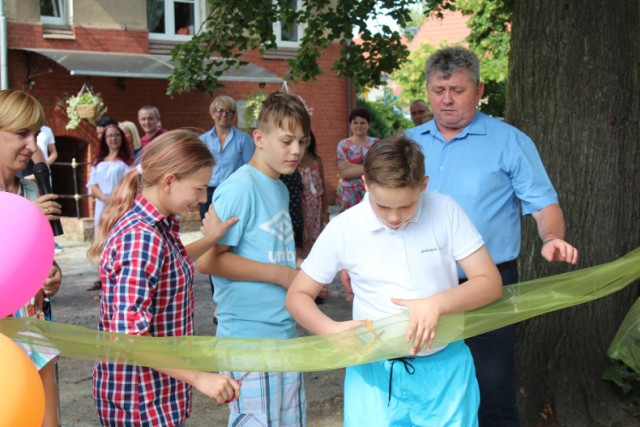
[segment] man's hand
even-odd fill
[[[577,263],[579,255],[577,249],[562,239],[554,238],[543,242],[541,254],[548,262],[564,262],[575,265]]]

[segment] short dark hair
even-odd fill
[[[109,125],[114,125],[118,126],[118,122],[113,118],[109,116],[104,116],[98,120],[95,124],[96,127],[105,127]]]
[[[354,108],[350,113],[348,119],[349,122],[353,121],[356,117],[359,117],[365,119],[369,124],[371,121],[371,115],[369,111],[367,109],[363,108]]]
[[[364,163],[364,176],[368,185],[375,184],[385,187],[396,188],[411,187],[415,188],[421,186],[425,177],[424,155],[419,145],[404,133],[400,133],[384,139],[373,145],[366,155]]]

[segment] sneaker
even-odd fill
[[[54,250],[55,254],[58,254],[60,253],[65,249],[56,242],[55,243],[55,248]]]

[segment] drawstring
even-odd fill
[[[388,360],[391,362],[389,378],[388,395],[388,405],[389,407],[392,391],[392,386],[393,370],[394,366],[397,361],[402,363],[406,371],[409,375],[413,375],[415,372],[415,367],[408,361],[414,359],[414,357],[401,357]]]

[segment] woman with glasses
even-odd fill
[[[210,206],[214,190],[236,170],[250,160],[254,152],[253,137],[233,126],[236,113],[236,102],[232,97],[222,95],[215,98],[210,105],[209,112],[214,122],[214,127],[198,137],[207,145],[215,160],[216,164],[207,189],[207,202],[200,204],[200,214],[202,219]]]
[[[96,199],[94,213],[94,230],[97,230],[103,210],[110,197],[111,193],[120,181],[123,176],[129,169],[133,161],[129,146],[126,142],[124,133],[116,124],[110,124],[106,126],[101,138],[99,151],[94,158],[91,168],[89,182],[86,184],[90,194]],[[101,289],[101,283],[99,280],[94,282],[91,286],[87,288],[88,291]]]

